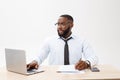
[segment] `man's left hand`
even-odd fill
[[[85,61],[81,60],[79,62],[75,64],[75,69],[81,70],[89,68],[89,64]]]

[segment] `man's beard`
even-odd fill
[[[70,30],[70,27],[69,27],[62,33],[64,34],[60,34],[58,30],[57,29],[58,34],[60,37],[64,37],[65,38],[68,34]]]

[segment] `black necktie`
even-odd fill
[[[65,43],[64,50],[64,65],[69,65],[69,47],[67,41],[71,39],[73,37],[71,37],[66,40],[63,39]]]

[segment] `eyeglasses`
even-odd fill
[[[55,26],[65,26],[71,22],[66,22],[68,23],[56,23]]]

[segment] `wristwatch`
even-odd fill
[[[87,66],[87,68],[91,68],[91,65],[90,61],[86,60]]]

